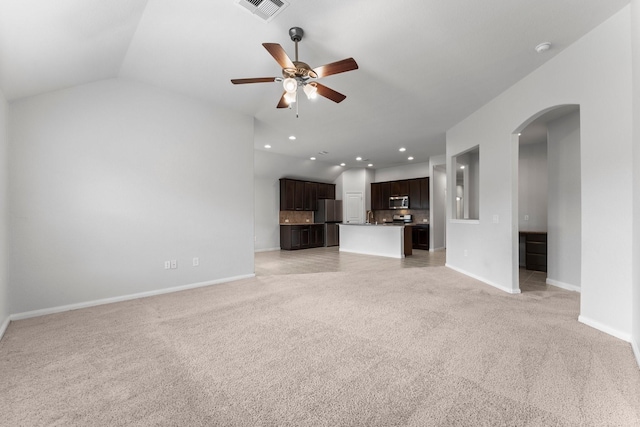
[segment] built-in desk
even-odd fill
[[[526,270],[547,271],[547,232],[531,231],[520,231],[518,234],[524,238],[525,250],[525,265]]]

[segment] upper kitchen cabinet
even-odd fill
[[[385,210],[389,209],[389,198],[396,196],[409,196],[409,209],[429,209],[429,178],[423,178],[385,182],[375,183],[371,183],[371,210]]]
[[[309,211],[309,210],[314,211],[317,209],[318,191],[318,183],[312,182],[304,182],[304,210]]]
[[[321,183],[317,183],[317,199],[331,199],[335,200],[335,184]]]
[[[381,206],[381,187],[379,183],[372,183],[371,186],[371,210],[378,210],[382,209]]]
[[[425,178],[413,179],[409,180],[409,205],[410,209],[429,209],[429,177]]]
[[[331,184],[282,178],[280,181],[280,211],[313,211],[317,209],[317,199],[335,199],[335,184]]]
[[[280,179],[280,211],[291,211],[295,210],[295,200],[294,202],[295,194],[295,181],[284,179]]]
[[[408,196],[409,194],[409,180],[401,180],[399,181],[392,181],[390,184],[390,192],[391,190],[390,196]]]
[[[381,183],[371,183],[371,210],[384,210],[389,208],[389,199],[391,195],[391,182],[385,182]]]

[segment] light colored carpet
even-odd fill
[[[79,425],[268,426],[640,426],[640,375],[629,345],[577,322],[579,295],[556,288],[511,296],[443,267],[366,272],[353,271],[261,277],[211,287],[12,322],[0,344],[0,424],[8,426]]]

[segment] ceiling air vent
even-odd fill
[[[237,3],[267,22],[269,22],[278,14],[290,4],[286,1],[282,0],[236,0]]]

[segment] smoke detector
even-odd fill
[[[255,15],[267,22],[269,22],[290,4],[284,0],[236,0],[236,3],[242,6]]]
[[[549,42],[545,42],[541,43],[535,47],[535,51],[538,53],[543,53],[550,49],[551,47],[551,43]]]

